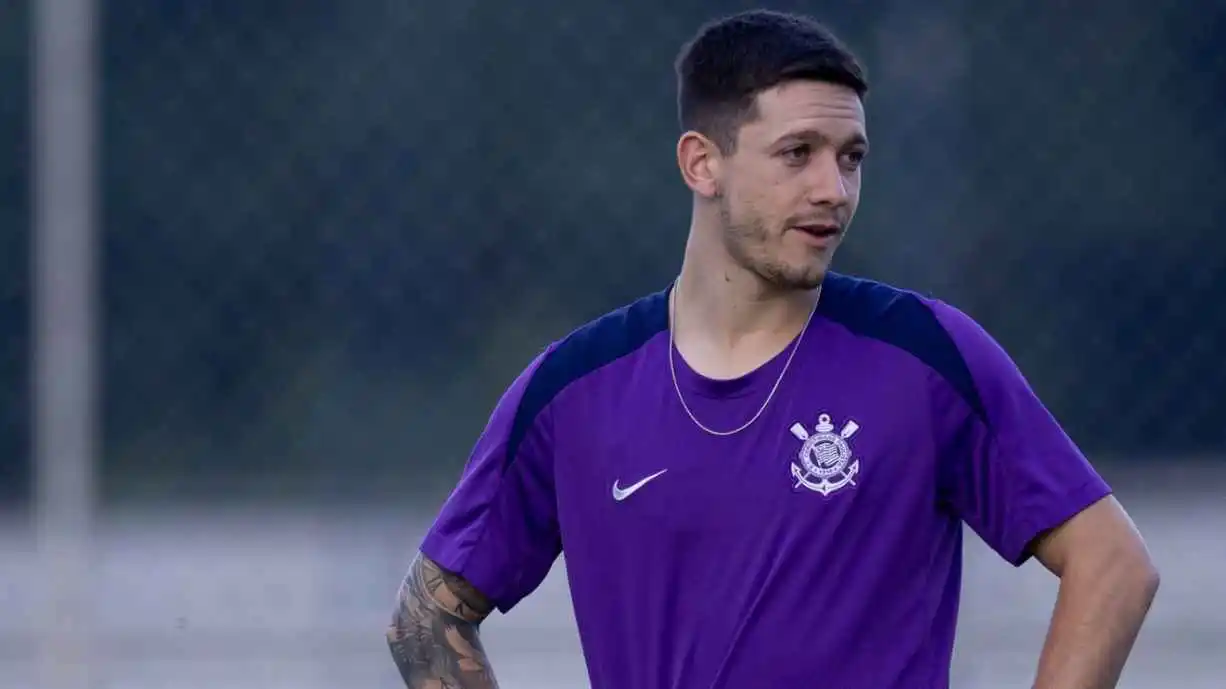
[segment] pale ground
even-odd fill
[[[409,510],[348,508],[308,510],[131,512],[113,515],[100,525],[95,557],[82,584],[95,604],[89,684],[71,684],[71,673],[40,680],[39,594],[48,579],[39,568],[30,534],[10,525],[0,528],[0,689],[257,689],[392,688],[400,685],[381,635],[408,552],[425,526],[425,516]],[[1223,689],[1226,685],[1226,507],[1222,479],[1164,475],[1166,483],[1181,486],[1178,490],[1152,485],[1146,476],[1133,477],[1122,494],[1148,539],[1164,574],[1162,591],[1121,686],[1133,689]],[[953,687],[964,689],[1027,688],[1056,589],[1056,580],[1034,563],[1014,571],[972,537],[968,541],[964,600]],[[508,616],[487,623],[486,641],[505,689],[581,689],[587,686],[561,563],[539,591]],[[74,633],[62,644],[84,638]]]

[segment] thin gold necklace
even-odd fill
[[[696,426],[710,435],[722,437],[732,436],[745,430],[757,420],[765,411],[783,380],[800,345],[820,302],[821,286],[819,285],[815,303],[802,329],[794,341],[790,352],[780,373],[762,405],[753,416],[740,427],[727,431],[719,431],[711,429],[699,421],[686,402],[678,381],[674,360],[676,322],[676,304],[678,300],[676,287],[674,287],[670,308],[671,323],[670,330],[668,360],[673,386],[683,409]]]

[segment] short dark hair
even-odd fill
[[[695,36],[685,44],[676,60],[675,69],[678,82],[678,115],[682,129],[697,131],[712,139],[724,152],[733,153],[739,127],[757,116],[755,99],[758,94],[785,81],[803,79],[833,83],[851,88],[863,99],[868,87],[864,68],[853,53],[824,25],[808,17],[767,10],[754,10],[733,15],[704,24]]]

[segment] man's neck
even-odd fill
[[[706,256],[698,257],[688,250],[672,294],[674,335],[679,349],[692,367],[714,378],[735,377],[756,368],[777,354],[800,333],[815,306],[817,291],[778,290],[772,288],[755,274],[735,264],[731,259],[723,260]]]
[[[813,309],[816,292],[773,290],[755,275],[738,267],[708,271],[691,264],[683,264],[674,291],[679,318],[686,321],[685,327],[706,337],[726,341],[731,346],[744,337],[780,334],[789,339],[797,333]]]

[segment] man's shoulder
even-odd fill
[[[854,330],[874,330],[886,326],[897,325],[900,320],[931,318],[934,304],[940,302],[931,295],[885,282],[854,275],[830,272],[824,281],[819,313],[829,318],[846,324]]]
[[[668,327],[668,290],[662,290],[644,296],[605,313],[577,327],[564,336],[552,342],[542,355],[534,372],[531,386],[537,395],[551,399],[568,386],[590,374],[636,352]]]
[[[929,295],[876,280],[839,273],[830,273],[824,282],[818,315],[840,324],[857,335],[886,342],[910,351],[925,346],[944,337],[945,329],[937,313],[945,304]]]
[[[645,295],[631,302],[609,311],[581,325],[553,344],[554,356],[574,356],[579,355],[598,358],[602,355],[614,358],[632,352],[668,328],[668,289]]]
[[[950,302],[929,293],[863,277],[831,272],[824,283],[822,301],[819,312],[832,320],[842,323],[854,331],[869,335],[880,335],[886,339],[935,335],[942,332],[956,336],[966,329],[979,329],[979,325],[971,316]]]
[[[977,324],[966,314],[950,304],[929,294],[862,277],[831,273],[824,284],[819,314],[831,321],[838,323],[857,336],[885,343],[915,358],[946,380],[975,407],[979,406],[975,383],[965,355],[965,349],[969,341],[978,337],[980,332]]]

